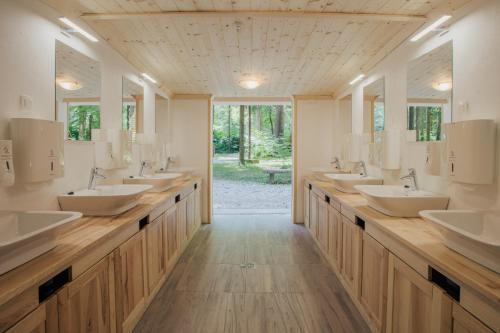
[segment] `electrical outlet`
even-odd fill
[[[32,109],[32,99],[30,96],[26,95],[21,95],[19,100],[20,108],[21,111],[28,111]]]

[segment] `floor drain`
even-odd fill
[[[253,269],[255,268],[255,264],[250,262],[246,263],[244,263],[240,264],[240,268],[245,269]]]

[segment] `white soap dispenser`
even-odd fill
[[[12,141],[8,140],[0,140],[0,186],[11,186],[14,184],[15,180],[14,168],[12,152]]]

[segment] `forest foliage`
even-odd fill
[[[213,143],[216,154],[227,154],[244,152],[244,159],[249,160],[259,159],[287,158],[291,156],[291,151],[292,145],[291,141],[292,135],[291,120],[292,114],[291,106],[287,105],[251,105],[247,106],[231,105],[215,105],[213,111]],[[240,133],[244,136],[240,138]]]

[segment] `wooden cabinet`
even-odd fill
[[[201,189],[201,185],[199,182],[194,192],[195,202],[195,225],[197,229],[202,223],[202,200]]]
[[[371,326],[373,326],[377,332],[383,332],[385,328],[387,297],[387,288],[388,258],[389,254],[388,250],[379,243],[364,231],[362,234],[362,261],[361,278],[360,301],[371,322]]]
[[[151,294],[157,286],[166,273],[166,262],[165,255],[166,257],[164,230],[165,229],[164,220],[165,216],[162,214],[149,224],[145,229],[146,235],[147,250],[148,284],[148,293]]]
[[[4,333],[47,333],[70,332],[68,331],[59,330],[58,324],[57,303],[57,296],[54,295],[46,301],[41,304],[24,318]]]
[[[344,216],[342,216],[342,262],[341,273],[350,290],[354,295],[359,296],[361,269],[362,259],[361,261],[362,230],[356,225]]]
[[[138,321],[144,310],[147,294],[147,275],[146,240],[144,228],[120,246],[115,252],[115,277],[117,330],[119,332],[130,332]]]
[[[107,256],[73,281],[68,284],[57,294],[58,302],[59,326],[60,332],[91,332],[100,333],[115,332],[116,327],[115,314],[115,290],[113,289],[114,281],[114,268],[112,256]]]
[[[317,238],[317,234],[318,214],[318,209],[319,199],[318,195],[314,192],[310,190],[310,213],[309,228],[312,234],[315,238]]]
[[[165,212],[164,217],[164,239],[166,254],[166,258],[167,268],[171,267],[171,264],[176,258],[179,252],[178,232],[177,223],[177,206],[173,206]]]
[[[341,214],[333,207],[329,205],[328,208],[328,255],[331,261],[339,272],[341,270],[342,252],[342,221]]]
[[[177,208],[177,217],[178,235],[177,233],[179,247],[182,249],[187,239],[187,198],[185,198],[181,200],[176,204]]]
[[[304,191],[303,198],[304,199],[303,201],[304,211],[303,209],[304,215],[304,225],[309,228],[310,207],[310,190],[307,184],[305,184],[303,191]]]
[[[318,222],[317,226],[318,232],[317,236],[321,248],[326,252],[328,251],[328,242],[329,238],[328,231],[328,208],[329,204],[322,198],[318,198]]]
[[[452,308],[452,333],[493,333],[494,331],[487,327],[480,321],[475,317],[456,303],[453,303]]]
[[[428,332],[432,333],[445,332],[450,332],[451,301],[438,286],[437,287],[420,275],[409,266],[390,253],[388,263],[388,289],[386,333],[415,333]]]
[[[186,234],[187,239],[190,239],[194,232],[196,226],[195,225],[195,192],[193,191],[194,192],[190,193],[186,199]]]

